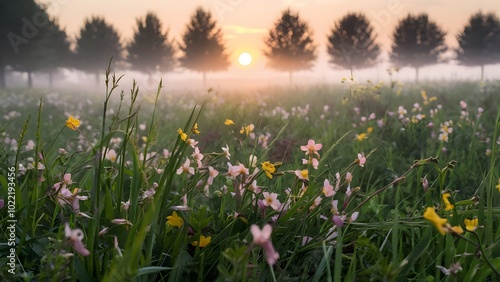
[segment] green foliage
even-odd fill
[[[210,93],[203,98],[182,93],[161,94],[162,82],[154,95],[141,94],[134,82],[129,92],[120,92],[120,77],[112,76],[108,68],[105,95],[82,101],[77,94],[61,96],[31,91],[16,93],[0,92],[6,126],[0,129],[0,185],[7,188],[9,180],[16,184],[15,234],[18,262],[15,276],[9,273],[7,263],[8,246],[0,246],[0,279],[108,281],[136,281],[227,280],[326,281],[359,280],[368,281],[496,279],[499,267],[499,191],[499,85],[495,82],[477,85],[473,83],[406,85],[399,91],[381,84],[359,83],[353,79],[344,81],[343,88],[336,86],[288,89],[265,89],[267,95],[238,96],[222,93]],[[422,217],[427,207],[433,207],[447,225],[435,227]],[[448,230],[452,226],[465,228],[464,219],[478,219],[478,230],[458,234]],[[6,242],[9,209],[0,209],[1,240]],[[68,129],[62,108],[82,121],[77,130]],[[263,170],[264,161],[275,166],[270,178]],[[15,178],[6,177],[10,166],[17,169]],[[37,114],[24,117],[20,109]],[[0,198],[7,199],[6,189],[1,189]],[[447,204],[443,199],[443,193],[450,193]],[[222,148],[229,148],[230,157]]]

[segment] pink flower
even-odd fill
[[[317,170],[318,169],[319,163],[318,159],[314,158],[312,158],[308,160],[306,159],[302,159],[302,163],[306,165],[307,165],[311,164],[313,168]]]
[[[228,144],[227,146],[227,143],[225,147],[222,147],[223,153],[225,158],[226,157],[229,161],[230,159],[231,153],[230,155]]]
[[[321,150],[322,148],[322,144],[318,143],[317,145],[314,140],[310,139],[309,141],[308,139],[308,144],[304,146],[300,146],[301,150],[307,152],[304,154],[309,155],[310,155],[314,154],[319,156],[318,150]]]
[[[280,208],[281,204],[279,201],[278,199],[277,201],[278,194],[274,193],[269,194],[268,192],[263,192],[264,199],[263,204],[266,206],[271,206],[274,210],[278,210]]]
[[[211,166],[208,167],[209,172],[208,173],[209,177],[207,181],[208,186],[209,185],[213,184],[213,181],[216,176],[218,176],[219,172]]]
[[[255,180],[250,184],[252,185],[248,186],[248,190],[249,190],[257,194],[259,194],[261,192],[261,188],[257,185],[257,181]]]
[[[194,175],[194,168],[192,167],[190,167],[190,161],[187,157],[186,160],[184,164],[182,164],[176,172],[179,175],[184,172],[185,173],[189,176],[192,175]]]
[[[253,238],[253,244],[255,244],[263,247],[266,256],[266,260],[269,265],[274,265],[279,258],[279,253],[276,252],[270,238],[272,231],[271,225],[267,224],[261,230],[258,226],[254,224],[250,228]]]
[[[355,161],[362,167],[364,167],[365,162],[366,164],[366,159],[364,155],[360,153],[358,153],[358,159]]]
[[[249,170],[244,165],[240,163],[239,165],[235,166],[231,165],[228,161],[228,175],[234,179],[237,176],[241,174],[247,175],[249,174]]]
[[[202,162],[200,161],[204,158],[203,154],[201,154],[198,147],[196,147],[194,148],[194,152],[191,156],[195,159],[197,163],[197,166],[198,168],[202,167]]]
[[[330,184],[328,179],[325,179],[324,181],[324,185],[322,190],[323,194],[327,197],[330,197],[335,195],[335,193],[333,185]]]
[[[75,251],[83,256],[88,256],[90,253],[85,247],[82,242],[82,240],[84,236],[83,231],[80,229],[75,229],[73,230],[70,228],[68,223],[66,223],[65,226],[65,236],[69,239],[68,241],[72,246]]]

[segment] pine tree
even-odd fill
[[[166,72],[174,70],[174,51],[172,42],[168,40],[168,31],[164,33],[162,31],[162,24],[157,16],[153,13],[148,13],[144,19],[137,19],[137,29],[132,40],[127,47],[128,54],[127,61],[131,64],[131,68],[140,71],[147,73],[150,77],[152,73],[159,71]]]
[[[488,64],[495,64],[500,62],[500,21],[493,13],[485,14],[479,12],[471,16],[468,23],[464,28],[462,32],[457,35],[459,46],[456,51],[457,55],[456,59],[462,64],[468,66],[481,66],[481,80],[483,80],[484,70],[484,66]]]
[[[307,70],[313,67],[316,56],[316,46],[314,45],[312,33],[307,23],[301,20],[298,13],[293,13],[288,9],[283,11],[281,17],[275,23],[274,27],[269,30],[269,34],[264,40],[265,44],[267,48],[264,53],[268,60],[268,66],[279,71],[287,71],[289,75],[290,84],[292,79],[292,73],[301,70]]]
[[[77,68],[95,75],[96,85],[99,81],[99,73],[103,73],[112,57],[114,64],[122,59],[122,47],[118,33],[113,26],[107,23],[104,18],[94,16],[90,19],[86,19],[83,27],[77,39],[76,54],[75,53],[76,59],[75,65]]]
[[[352,74],[354,68],[363,68],[370,67],[376,64],[376,60],[380,53],[380,46],[375,41],[373,33],[373,28],[363,14],[349,13],[336,23],[329,36],[327,50],[330,57],[330,63],[350,70]]]
[[[198,8],[192,17],[190,22],[187,26],[187,29],[183,35],[183,41],[180,45],[180,48],[184,54],[179,60],[181,66],[194,71],[203,73],[203,83],[206,84],[206,72],[226,70],[229,65],[228,56],[225,51],[225,47],[222,41],[223,35],[221,29],[217,27],[216,21],[212,19],[211,13],[205,11],[201,8]]]
[[[398,67],[404,67],[408,66],[416,68],[416,82],[419,78],[419,68],[439,62],[440,57],[447,49],[444,41],[446,33],[434,22],[429,20],[428,16],[424,14],[413,16],[409,14],[406,18],[402,19],[397,26],[393,34],[393,41],[391,57],[391,61]]]

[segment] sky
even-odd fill
[[[299,11],[301,17],[308,23],[314,34],[314,40],[318,47],[318,59],[313,69],[308,72],[302,72],[296,75],[305,78],[313,76],[321,80],[332,75],[345,76],[349,72],[331,69],[326,52],[327,35],[336,21],[349,12],[360,12],[365,14],[372,24],[377,35],[377,40],[386,54],[390,50],[391,34],[397,22],[408,14],[427,13],[447,34],[447,42],[450,47],[457,47],[455,35],[463,29],[472,14],[479,11],[496,13],[500,17],[500,0],[318,0],[191,0],[187,1],[171,0],[143,0],[139,1],[121,0],[39,0],[48,5],[49,15],[56,17],[72,39],[76,37],[85,19],[93,15],[102,16],[118,30],[124,43],[128,42],[133,35],[137,19],[145,16],[147,12],[152,11],[158,15],[165,29],[169,29],[169,37],[179,42],[189,20],[196,8],[200,6],[210,11],[222,29],[232,65],[226,73],[212,75],[216,77],[230,76],[239,77],[280,77],[287,78],[287,75],[266,68],[266,59],[262,53],[264,48],[263,39],[284,10],[289,7],[295,11]],[[463,74],[458,66],[439,66],[432,68],[436,74],[454,77]],[[247,66],[240,66],[237,59],[241,52],[248,52],[253,56],[253,62]],[[385,71],[386,65],[375,70],[360,71],[360,76],[381,76]],[[403,70],[409,75],[413,75],[412,70]],[[423,71],[423,76],[430,73]],[[449,70],[444,72],[440,67]]]

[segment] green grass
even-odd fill
[[[120,79],[108,73],[105,94],[15,90],[1,92],[3,119],[1,128],[0,171],[1,196],[7,201],[7,183],[12,180],[16,187],[15,227],[17,263],[14,277],[8,270],[9,245],[0,246],[1,280],[160,281],[305,281],[395,281],[408,280],[443,281],[498,280],[499,258],[499,157],[500,87],[499,83],[437,82],[415,85],[357,83],[349,79],[339,86],[325,86],[263,89],[257,93],[208,91],[205,95],[182,93],[164,93],[160,84],[157,93],[143,94],[135,83],[122,93]],[[444,226],[445,236],[423,217],[426,207],[432,207],[452,226],[460,226],[465,230],[464,219],[479,218],[477,231],[454,234]],[[266,259],[269,243],[255,242],[250,230],[253,223],[261,228],[268,224],[272,226],[271,242],[280,257],[269,265]],[[91,254],[84,256],[76,241],[65,235],[65,224],[83,231],[83,245]],[[9,210],[5,206],[1,211],[2,242],[7,242]],[[317,154],[306,155],[301,148],[310,139],[323,145]],[[264,193],[276,193],[280,206],[276,209],[265,205]],[[70,114],[82,121],[77,130],[69,129],[65,124]],[[325,179],[335,187],[336,195],[328,197],[322,192]],[[458,262],[463,270],[446,276],[439,267],[448,268]],[[180,227],[166,224],[174,210],[183,221]],[[249,168],[248,173],[228,175],[229,165]],[[268,177],[260,165],[268,160],[277,169]],[[179,128],[198,144],[191,146],[177,133]],[[448,210],[441,196],[449,191],[452,208]],[[177,169],[189,160],[193,175]],[[203,154],[199,167],[193,155],[195,146]],[[307,160],[311,155],[319,160],[317,170]],[[8,179],[9,167],[17,168],[15,179]],[[367,157],[364,166],[359,165],[358,153]],[[199,245],[201,236],[210,237],[209,244]],[[219,172],[211,184],[208,173],[214,170]],[[229,160],[221,149],[227,145],[231,155]],[[447,139],[440,136],[448,121]],[[306,168],[308,179],[296,177]],[[226,119],[234,120],[234,125],[224,125]],[[257,159],[255,168],[251,163],[251,154]],[[72,205],[78,195],[79,209]],[[199,135],[193,130],[195,123],[201,131]],[[252,124],[248,133],[240,130]],[[460,100],[468,104],[462,110]],[[112,149],[117,158],[109,157]],[[338,203],[334,212],[332,200]]]

